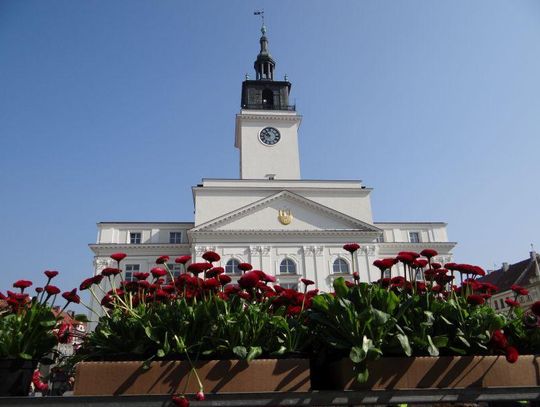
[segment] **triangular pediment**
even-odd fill
[[[341,231],[380,232],[379,228],[308,199],[289,191],[282,191],[195,227],[191,232],[228,231],[281,231],[285,232],[296,231]]]

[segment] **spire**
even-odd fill
[[[268,40],[266,36],[267,29],[264,23],[264,11],[257,11],[253,13],[256,15],[260,15],[262,19],[261,33],[260,44],[260,51],[254,64],[254,68],[256,73],[256,80],[273,80],[274,75],[275,63],[270,54],[268,50]]]

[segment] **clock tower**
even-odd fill
[[[260,51],[254,63],[256,79],[252,80],[247,79],[242,83],[241,110],[236,117],[235,145],[240,151],[240,179],[267,179],[296,180],[300,179],[300,171],[298,141],[298,130],[302,117],[296,113],[295,105],[289,105],[289,96],[291,85],[285,76],[285,81],[274,81],[275,62],[268,51],[268,41],[266,35],[266,28],[263,24],[261,29],[262,35],[260,39]]]

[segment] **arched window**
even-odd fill
[[[225,269],[225,273],[228,274],[241,274],[241,270],[237,267],[240,263],[238,260],[233,258],[234,259],[230,259],[226,264]]]
[[[343,274],[345,273],[349,274],[349,266],[347,262],[342,258],[338,258],[334,261],[333,266],[333,273]]]
[[[296,265],[293,260],[289,259],[290,258],[286,258],[280,262],[280,274],[296,274]]]

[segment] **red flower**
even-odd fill
[[[360,279],[359,273],[355,271],[354,273],[353,271],[353,278],[355,281],[359,281]]]
[[[14,288],[19,288],[23,291],[24,289],[29,287],[33,284],[31,281],[27,280],[17,280],[13,285]]]
[[[238,280],[238,285],[239,283],[240,287],[245,289],[248,288],[254,288],[260,280],[258,273],[255,272],[255,271],[251,271],[246,273]]]
[[[414,258],[410,253],[404,252],[402,252],[396,256],[396,259],[401,262],[405,264],[412,264],[414,260]]]
[[[102,270],[101,274],[106,277],[113,276],[120,274],[120,269],[116,268],[107,267]]]
[[[37,294],[38,292],[38,294],[42,292],[43,291],[43,287],[36,287],[35,290]],[[4,298],[3,297],[3,296],[0,292],[0,300],[2,299],[6,299]]]
[[[184,396],[172,396],[172,403],[177,407],[189,407],[190,404],[188,399]]]
[[[80,297],[76,294],[77,290],[75,287],[73,290],[66,292],[65,291],[62,295],[62,297],[68,301],[68,303],[72,302],[78,304],[80,303]]]
[[[204,401],[205,400],[205,396],[203,391],[202,390],[197,393],[196,394],[195,396],[196,400],[200,401]]]
[[[44,273],[49,279],[51,279],[58,275],[60,273],[57,271],[45,270]]]
[[[415,267],[423,268],[428,264],[428,260],[424,259],[418,258],[414,260],[413,265]]]
[[[156,267],[155,267],[150,270],[150,271],[154,278],[158,279],[157,278],[165,276],[168,274],[166,270],[162,268]]]
[[[435,262],[433,263],[431,263],[431,267],[436,270],[441,268],[443,266],[439,263]]]
[[[476,294],[472,294],[467,297],[467,302],[472,305],[481,305],[485,303],[485,299],[481,296]]]
[[[180,264],[184,264],[184,265],[191,260],[191,256],[187,255],[182,256],[178,257],[175,259],[175,263]]]
[[[531,306],[531,310],[535,315],[540,316],[540,301],[537,301]]]
[[[45,293],[46,291],[48,295],[55,295],[61,292],[61,290],[57,287],[53,285],[47,285],[44,287]]]
[[[210,251],[206,251],[202,256],[203,259],[206,260],[211,263],[216,262],[220,260],[220,256],[216,252]]]
[[[432,249],[425,249],[420,252],[420,254],[423,256],[429,259],[433,257],[438,255],[438,253],[436,250]]]
[[[360,247],[360,245],[356,243],[348,243],[343,246],[343,249],[351,253],[351,254],[358,250]]]
[[[307,286],[315,284],[314,281],[303,278],[301,280],[302,284],[303,283]]]
[[[502,331],[500,330],[496,330],[492,333],[490,341],[496,347],[500,349],[504,349],[508,346],[508,342],[506,337]]]
[[[224,268],[222,267],[214,267],[206,272],[206,276],[209,278],[215,277],[219,275],[224,273]]]
[[[110,259],[111,258],[116,261],[119,262],[124,259],[127,255],[127,254],[119,252],[120,253],[114,253],[110,255]]]
[[[238,268],[243,271],[245,272],[253,269],[252,265],[248,263],[240,263],[239,265],[238,263]]]
[[[206,289],[211,290],[217,288],[220,284],[219,280],[215,278],[210,278],[206,280],[205,280],[203,284],[203,287]]]
[[[88,289],[94,284],[94,279],[93,277],[85,279],[80,285],[79,288],[80,292],[81,291]]]
[[[210,263],[191,263],[187,268],[188,271],[194,274],[198,274],[212,268],[212,264]]]
[[[515,347],[511,346],[507,346],[505,350],[506,356],[506,360],[511,363],[515,363],[518,359],[519,355],[518,351]]]
[[[230,276],[224,274],[220,274],[218,277],[219,280],[222,285],[225,285],[231,282],[232,280]]]
[[[69,338],[70,334],[71,325],[66,323],[62,323],[58,329],[57,333],[54,335],[56,336],[59,343],[63,343],[63,344],[67,343]]]
[[[138,280],[145,280],[149,277],[149,273],[145,272],[134,272],[132,276]]]
[[[141,280],[137,282],[139,287],[140,288],[144,289],[148,289],[150,286],[150,282],[149,282],[146,280]]]
[[[516,307],[520,307],[520,303],[519,302],[512,299],[507,298],[506,300],[505,298],[505,303],[509,306],[513,308]]]
[[[163,264],[168,262],[170,258],[169,256],[163,255],[156,259],[156,264]]]

